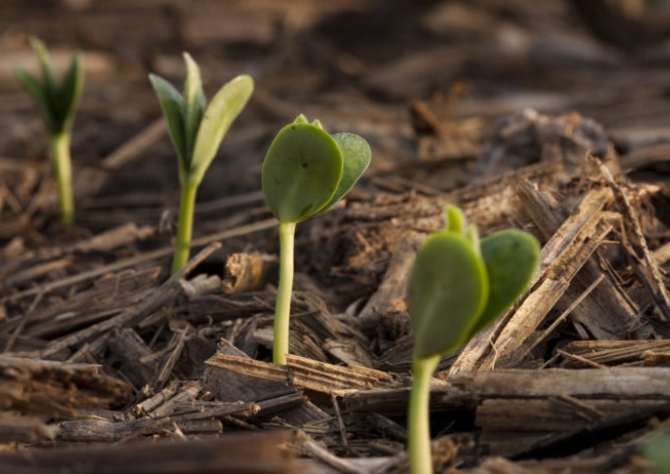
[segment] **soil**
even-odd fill
[[[666,271],[670,261],[670,167],[670,53],[667,46],[670,12],[661,2],[544,0],[371,1],[59,0],[32,2],[2,0],[0,8],[0,352],[0,473],[133,472],[144,473],[407,472],[406,419],[412,344],[405,298],[415,253],[427,235],[443,226],[442,209],[446,202],[460,206],[482,235],[513,226],[532,232],[543,245],[540,267],[529,290],[510,311],[453,355],[442,359],[431,388],[431,423],[435,472],[654,472],[642,453],[648,440],[667,429],[670,418],[670,302]],[[359,133],[373,146],[372,164],[357,186],[333,211],[298,225],[289,361],[285,367],[270,363],[277,276],[278,229],[259,191],[263,156],[277,131],[301,113],[324,124],[327,130]],[[176,275],[169,274],[179,195],[176,157],[147,75],[151,71],[181,85],[185,50],[199,62],[209,98],[227,80],[245,72],[257,81],[253,98],[232,127],[198,192],[192,261]],[[36,71],[36,60],[27,40],[32,34],[46,42],[60,71],[76,50],[84,52],[86,85],[72,134],[77,223],[68,229],[59,223],[54,178],[41,118],[12,75],[15,63]]]

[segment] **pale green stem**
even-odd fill
[[[273,359],[273,363],[285,365],[287,361],[287,355],[289,351],[289,333],[290,311],[294,270],[294,240],[296,223],[279,223],[280,251],[280,271],[275,313],[274,328]]]
[[[172,268],[172,274],[176,273],[188,262],[190,253],[190,246],[192,234],[194,210],[198,185],[194,184],[182,183],[181,188],[181,193],[179,217],[175,250]]]
[[[412,366],[413,381],[409,404],[408,423],[408,445],[411,474],[433,474],[430,439],[429,410],[430,382],[433,374],[438,365],[440,356],[433,356],[425,359],[414,357]]]
[[[71,138],[68,131],[49,135],[49,142],[53,155],[59,195],[59,204],[61,215],[61,220],[64,224],[68,225],[72,224],[74,217],[74,202],[72,184],[72,173],[70,151],[70,142]]]

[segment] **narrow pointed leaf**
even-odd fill
[[[81,56],[77,53],[73,58],[68,70],[65,75],[59,93],[58,108],[59,118],[62,128],[69,127],[73,119],[83,88],[84,77]]]
[[[484,263],[476,254],[469,241],[462,235],[452,232],[443,231],[432,234],[426,241],[418,253],[414,268],[410,277],[408,302],[410,318],[415,340],[415,357],[425,358],[435,355],[444,355],[454,351],[467,341],[472,329],[485,307],[488,294],[488,282]]]
[[[31,37],[30,40],[31,45],[35,51],[37,53],[43,77],[44,85],[43,89],[45,97],[51,108],[55,106],[58,90],[58,83],[49,55],[48,51],[44,43],[35,37]]]
[[[39,110],[45,121],[49,133],[52,132],[54,127],[54,118],[52,117],[50,108],[41,85],[37,81],[37,80],[26,71],[20,67],[16,67],[14,71],[17,79],[30,95],[37,105]]]
[[[279,132],[270,147],[264,161],[262,169],[262,187],[266,201],[274,215],[282,222],[299,222],[317,214],[330,201],[338,186],[343,173],[343,158],[339,147],[333,138],[322,129],[311,124],[297,122],[288,125]]]
[[[525,291],[535,272],[539,261],[540,247],[536,239],[529,233],[514,229],[510,229],[495,233],[481,240],[481,249],[482,257],[486,265],[490,288],[487,306],[471,332],[471,336],[491,323],[511,306],[518,297]]]
[[[254,86],[253,79],[249,76],[243,75],[235,78],[224,85],[212,99],[206,109],[198,130],[191,162],[191,181],[199,184],[215,156],[222,140],[232,123],[243,109],[251,96]]]
[[[371,160],[371,150],[369,145],[366,140],[356,134],[348,133],[339,133],[331,135],[338,145],[343,157],[343,169],[342,176],[336,191],[328,203],[324,207],[321,212],[325,211],[337,202],[349,192],[360,178],[368,167]]]
[[[185,150],[187,163],[190,163],[198,131],[206,106],[206,99],[203,91],[201,77],[199,68],[197,64],[188,53],[184,53],[187,72],[184,88],[184,107],[185,111],[184,115],[185,125]]]
[[[170,137],[179,159],[180,171],[180,175],[186,171],[185,152],[185,142],[183,112],[184,108],[182,96],[170,83],[159,76],[150,73],[149,78],[156,93],[162,110],[167,123]]]

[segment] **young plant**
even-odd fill
[[[178,157],[181,196],[176,244],[172,268],[174,274],[185,265],[189,258],[195,201],[198,187],[216,154],[222,140],[232,123],[246,105],[253,91],[254,84],[252,78],[246,75],[238,76],[222,86],[208,105],[203,90],[199,67],[188,53],[184,53],[187,73],[182,96],[167,80],[150,73],[149,78],[157,96],[168,126],[168,132]]]
[[[274,325],[273,363],[286,364],[289,347],[289,330],[290,308],[294,268],[294,239],[296,224],[325,212],[344,196],[357,182],[369,165],[371,157],[370,147],[362,137],[349,133],[328,134],[317,120],[309,124],[302,114],[293,123],[286,126],[277,134],[266,155],[262,169],[262,187],[266,201],[271,211],[279,221],[280,253],[280,272]]]
[[[502,313],[524,292],[536,269],[539,259],[540,246],[534,237],[520,230],[504,230],[480,240],[475,225],[468,225],[462,212],[454,206],[446,206],[446,229],[430,235],[419,252],[409,282],[408,307],[415,343],[412,365],[413,382],[409,405],[408,432],[410,467],[413,474],[432,474],[432,464],[430,446],[429,411],[430,380],[442,356],[452,353],[465,344],[478,332],[491,323]]]
[[[15,74],[18,80],[35,101],[45,122],[48,139],[54,161],[59,193],[59,205],[61,213],[61,221],[67,225],[72,224],[74,217],[74,202],[72,186],[70,149],[71,137],[71,131],[75,113],[82,91],[84,82],[82,60],[80,54],[75,54],[67,71],[61,81],[57,76],[44,43],[34,37],[29,40],[38,56],[42,78],[41,82],[19,66],[15,67]]]

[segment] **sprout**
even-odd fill
[[[294,266],[293,257],[295,229],[297,223],[326,212],[352,188],[368,167],[371,157],[370,147],[362,137],[349,133],[327,134],[317,120],[310,124],[301,114],[293,123],[286,126],[277,134],[266,155],[262,169],[262,186],[267,205],[279,221],[280,251],[280,273],[274,327],[273,362],[285,365],[289,347],[289,322]]]
[[[74,217],[74,202],[72,186],[70,147],[72,126],[77,105],[81,96],[84,80],[81,54],[75,54],[67,71],[61,81],[57,78],[45,44],[36,38],[32,37],[30,43],[38,56],[42,77],[41,83],[21,67],[15,67],[15,75],[21,84],[33,98],[39,109],[45,123],[50,147],[54,161],[59,193],[59,204],[62,222],[67,225],[72,224]]]
[[[183,96],[167,81],[156,75],[150,73],[149,78],[156,93],[166,120],[170,137],[178,157],[181,194],[179,217],[176,246],[171,273],[175,273],[188,262],[193,223],[193,218],[197,189],[216,154],[222,140],[232,123],[246,105],[253,91],[254,84],[251,77],[244,75],[238,76],[222,86],[207,106],[198,66],[188,53],[184,53],[187,72]]]
[[[475,225],[468,225],[462,212],[454,206],[445,206],[446,229],[431,234],[418,253],[409,284],[408,308],[415,341],[412,369],[413,379],[408,418],[410,467],[413,474],[427,474],[433,472],[430,449],[429,408],[430,380],[442,356],[452,353],[465,344],[478,332],[487,326],[514,303],[527,287],[537,267],[540,249],[537,240],[528,233],[518,230],[504,230],[480,240]]]

